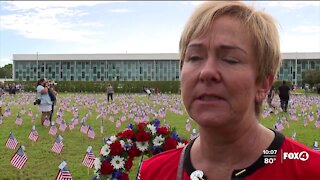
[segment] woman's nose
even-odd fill
[[[217,62],[215,58],[211,57],[208,57],[208,59],[206,59],[204,64],[200,72],[200,81],[205,82],[215,82],[213,81],[219,82],[221,79],[221,71]]]

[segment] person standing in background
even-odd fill
[[[107,98],[109,103],[109,99],[111,99],[113,102],[113,97],[114,91],[113,86],[112,88],[111,84],[108,84],[107,91]]]
[[[282,85],[278,88],[280,101],[282,110],[283,112],[287,112],[287,109],[290,96],[290,88],[287,84],[286,81],[283,81]]]
[[[0,116],[3,116],[2,109],[2,97],[4,93],[3,85],[1,82],[0,87]]]
[[[56,99],[57,93],[55,89],[55,87],[56,83],[54,81],[50,81],[48,85],[49,85],[48,87],[48,91],[50,98],[52,102],[52,108],[51,113],[49,119],[51,123],[52,120],[53,113],[54,111],[54,107],[56,103]]]

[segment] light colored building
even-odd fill
[[[179,56],[177,53],[162,53],[158,54],[13,54],[13,74],[14,80],[37,80],[42,77],[59,81],[113,81],[117,80],[122,81],[177,81],[180,79]],[[282,65],[277,76],[279,80],[286,80],[298,85],[302,83],[303,72],[310,70],[320,70],[320,52],[315,53],[282,53]]]
[[[13,71],[15,80],[36,80],[42,77],[49,79],[53,79],[57,81],[106,81],[104,80],[112,81],[116,80],[123,81],[160,81],[174,81],[179,80],[179,67],[178,54],[171,54],[168,53],[164,54],[13,54]]]
[[[292,82],[292,84],[301,85],[302,85],[302,80],[305,72],[309,70],[315,70],[320,71],[320,52],[315,52],[313,53],[282,53],[282,64],[279,70],[277,77],[278,80],[284,80]]]

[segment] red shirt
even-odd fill
[[[261,180],[266,179],[279,180],[287,179],[285,180],[315,179],[320,180],[320,153],[315,151],[300,143],[288,138],[277,132],[275,132],[275,137],[273,141],[266,151],[264,151],[257,161],[250,166],[246,168],[238,170],[234,170],[230,179]],[[180,156],[183,148],[172,150],[158,154],[149,159],[143,161],[140,169],[139,178],[142,180],[156,179],[163,180],[177,179],[177,172]],[[190,151],[193,141],[189,143],[189,144],[185,152],[183,167],[183,179],[190,179],[190,174],[195,170],[190,160]],[[238,173],[245,170],[243,173]],[[307,159],[307,153],[309,157]]]

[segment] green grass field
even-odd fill
[[[11,116],[4,118],[3,122],[0,126],[0,179],[37,179],[54,179],[58,171],[59,164],[64,160],[67,162],[67,166],[71,173],[74,179],[91,179],[93,175],[93,169],[89,169],[82,165],[82,161],[88,146],[92,146],[94,155],[98,155],[103,144],[102,138],[111,136],[125,129],[129,123],[134,121],[128,118],[122,123],[121,127],[116,128],[116,123],[108,120],[110,111],[108,111],[103,134],[100,133],[100,126],[102,117],[96,119],[100,108],[111,107],[110,103],[106,103],[106,94],[63,94],[61,93],[54,112],[53,120],[57,119],[57,109],[61,107],[64,113],[63,119],[68,123],[73,119],[72,106],[78,107],[79,113],[79,124],[72,130],[67,129],[64,133],[58,130],[58,134],[63,136],[64,147],[60,155],[50,151],[56,137],[48,134],[49,129],[40,125],[40,114],[38,110],[38,106],[33,106],[34,94],[18,94],[15,96],[4,95],[3,100],[2,112],[4,113],[7,104],[11,111]],[[157,111],[161,108],[166,108],[167,114],[165,118],[159,118],[163,124],[164,120],[177,129],[178,134],[185,139],[189,139],[191,133],[185,130],[185,124],[188,116],[183,107],[179,95],[159,95],[148,98],[144,95],[138,94],[124,94],[115,96],[115,100],[112,104],[116,105],[119,109],[114,111],[114,119],[116,120],[133,107],[141,106],[145,111],[153,109]],[[303,117],[301,116],[298,121],[293,121],[289,120],[290,128],[286,126],[282,133],[290,137],[294,129],[297,133],[296,140],[310,147],[315,139],[320,140],[320,129],[316,129],[314,125],[314,121],[308,123],[307,127],[303,127]],[[26,154],[28,157],[28,161],[22,170],[18,170],[10,164],[10,160],[16,150],[6,148],[5,144],[10,132],[13,132],[18,142],[26,147]],[[88,113],[89,115],[87,122],[94,130],[96,134],[95,140],[90,139],[84,134],[79,131],[81,118]],[[316,109],[320,110],[316,105],[319,101],[319,96],[309,96],[307,101],[302,98],[297,96],[297,114],[301,113],[301,108],[304,102],[309,102],[315,115]],[[37,142],[33,142],[27,139],[32,127],[31,117],[27,115],[30,108],[34,114],[38,114],[35,125],[40,137]],[[278,117],[289,114],[280,113],[274,114],[266,118],[261,118],[261,123],[267,127],[272,128]],[[135,179],[140,159],[136,159],[133,167],[130,173],[130,179]],[[23,120],[23,124],[19,126],[14,123],[18,114],[24,107],[26,114],[20,114]],[[174,113],[169,110],[170,106],[183,110],[183,115],[179,115]],[[191,127],[196,129],[196,125],[192,121]],[[154,119],[150,114],[149,119]]]

